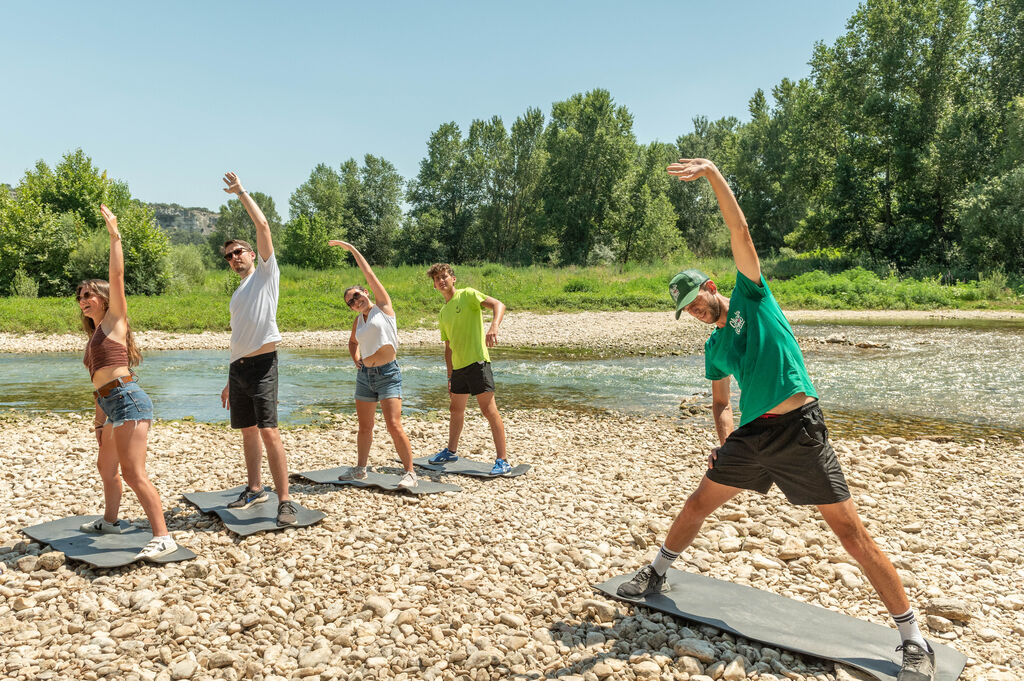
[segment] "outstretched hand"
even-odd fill
[[[329,246],[334,246],[341,247],[348,251],[353,252],[357,249],[350,243],[338,240],[329,240],[328,243]]]
[[[101,203],[100,209],[109,234],[118,234],[118,225],[117,218],[107,206]]]
[[[224,177],[223,180],[227,187],[223,189],[226,193],[239,195],[245,192],[237,175],[233,172],[227,172]]]
[[[710,160],[704,159],[680,159],[677,163],[670,164],[667,168],[667,172],[682,181],[693,181],[705,176],[716,168],[714,164]]]

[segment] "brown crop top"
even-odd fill
[[[99,369],[110,367],[129,366],[129,358],[126,346],[115,341],[106,335],[101,326],[98,326],[87,345],[83,362],[88,369],[92,378]]]

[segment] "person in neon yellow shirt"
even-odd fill
[[[496,346],[498,330],[505,312],[505,304],[472,288],[455,289],[455,274],[450,264],[434,264],[427,273],[446,301],[440,312],[440,333],[444,342],[450,400],[449,444],[430,458],[431,463],[441,463],[458,460],[456,452],[463,427],[466,404],[470,395],[475,396],[482,413],[489,423],[496,451],[496,458],[491,475],[504,475],[511,470],[506,453],[506,441],[503,423],[494,399],[495,389],[488,348]],[[493,312],[490,328],[484,333],[482,310],[485,306]]]

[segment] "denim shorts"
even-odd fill
[[[107,418],[105,423],[112,423],[113,427],[118,427],[129,421],[154,420],[153,402],[138,383],[133,381],[124,385],[120,385],[111,390],[107,397],[97,397],[97,402]]]
[[[359,401],[370,402],[376,402],[386,399],[395,398],[402,399],[402,382],[401,371],[396,359],[386,364],[375,367],[363,367],[358,370],[357,377],[355,399]]]

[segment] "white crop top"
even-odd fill
[[[365,321],[362,314],[358,314],[355,335],[360,348],[360,357],[368,357],[372,355],[385,345],[390,345],[397,351],[398,347],[397,326],[395,317],[387,315],[378,306],[373,305]]]

